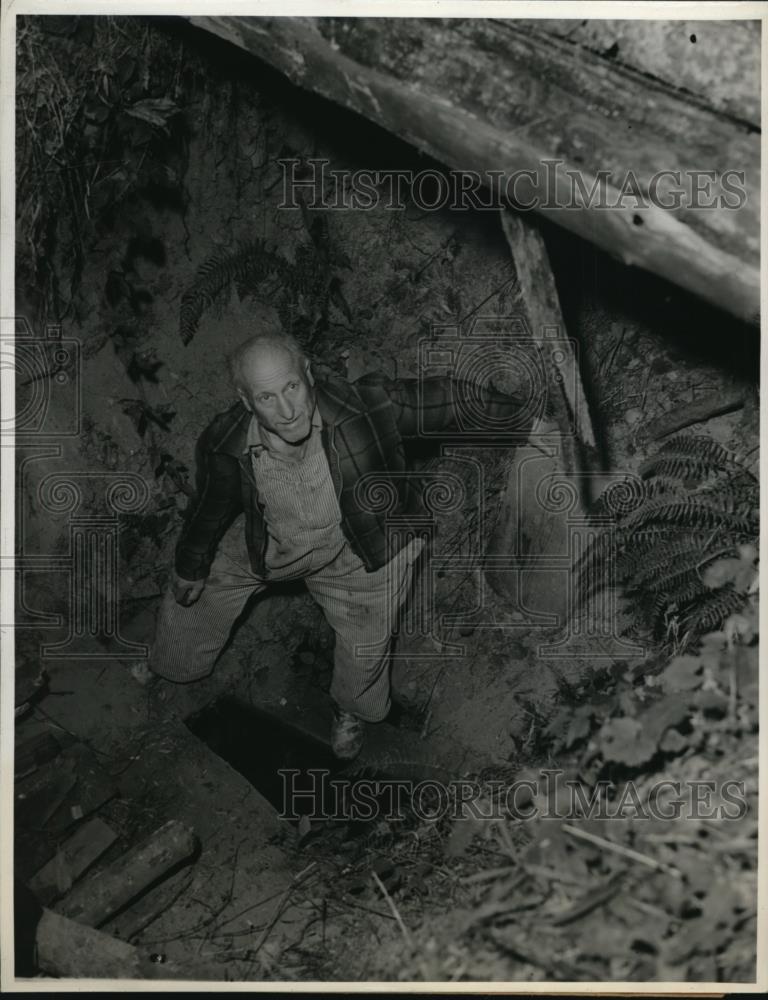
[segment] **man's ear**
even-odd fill
[[[313,375],[311,371],[310,361],[307,359],[304,363],[304,374],[307,382],[309,386],[315,386],[315,381]]]
[[[246,395],[242,389],[238,387],[236,391],[239,398],[245,407],[249,412],[252,412],[252,407]]]

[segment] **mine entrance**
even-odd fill
[[[187,719],[188,729],[241,774],[281,813],[288,815],[322,814],[323,795],[328,792],[328,783],[344,767],[327,746],[296,727],[286,723],[264,711],[226,695]],[[287,794],[291,796],[288,809],[284,809]]]

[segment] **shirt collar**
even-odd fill
[[[253,414],[249,422],[245,442],[244,454],[248,454],[254,449],[260,453],[267,447],[263,440],[259,424],[255,414]],[[311,421],[313,432],[318,429],[322,429],[322,418],[317,405],[315,405]]]

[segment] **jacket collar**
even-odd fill
[[[349,383],[337,378],[330,378],[316,382],[317,394],[317,408],[325,427],[331,429],[347,418],[364,412],[354,388]],[[212,444],[212,450],[224,453],[240,458],[246,447],[252,415],[239,400],[225,415],[224,425],[220,434]]]

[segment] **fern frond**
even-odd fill
[[[694,634],[699,634],[717,629],[730,615],[740,611],[747,601],[746,595],[736,592],[729,583],[715,591],[711,591],[686,612],[682,619],[685,631]]]
[[[737,455],[727,450],[711,438],[701,435],[678,435],[664,443],[657,454],[644,462],[640,471],[644,477],[652,474],[663,475],[676,479],[703,479],[710,475],[731,475],[737,469],[750,475]]]
[[[699,538],[690,537],[684,541],[661,547],[652,555],[645,554],[632,581],[633,585],[650,587],[660,589],[658,585],[683,574],[697,572],[716,559],[728,554],[735,554],[735,550],[729,546],[706,551],[706,542],[702,543]]]
[[[650,502],[628,516],[623,523],[623,528],[645,525],[649,522],[664,522],[701,530],[706,529],[724,528],[734,531],[750,531],[752,526],[750,519],[735,513],[728,513],[712,503],[703,502],[697,498],[690,497],[685,498],[661,499]]]
[[[648,565],[648,559],[655,552],[661,553],[659,557],[663,562],[689,551],[697,545],[702,551],[711,543],[712,533],[695,532],[672,525],[656,525],[636,531],[623,531],[620,525],[612,530],[607,530],[598,535],[576,564],[575,571],[578,591],[582,600],[599,590],[605,585],[609,574],[609,561],[613,562],[615,569],[613,583],[629,582],[640,569]],[[671,551],[675,556],[668,556]]]
[[[743,605],[744,598],[729,584],[713,592],[701,579],[701,570],[720,557],[734,555],[739,544],[755,542],[759,529],[759,481],[738,456],[707,437],[679,435],[663,444],[659,453],[643,465],[644,486],[626,497],[626,489],[612,498],[609,489],[598,498],[595,507],[601,515],[614,517],[611,526],[597,535],[580,561],[578,579],[584,597],[603,588],[610,581],[623,584],[637,611],[659,637],[688,643],[705,631],[718,627],[725,618]],[[622,500],[624,506],[618,510],[612,500]]]
[[[184,344],[189,343],[194,335],[204,311],[229,289],[233,282],[246,282],[250,285],[257,284],[272,274],[282,275],[289,266],[281,256],[268,250],[263,240],[254,240],[240,245],[237,249],[218,253],[204,261],[197,270],[193,284],[182,296],[179,331]]]
[[[730,479],[706,485],[696,492],[696,496],[706,498],[708,502],[710,498],[726,512],[740,515],[757,524],[759,515],[759,483],[748,479],[732,477]]]

